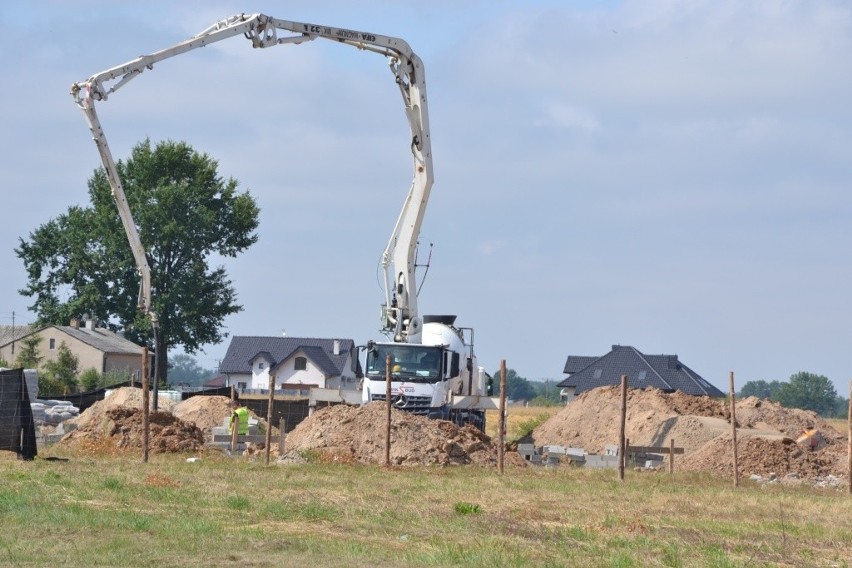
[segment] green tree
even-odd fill
[[[77,376],[79,363],[79,358],[72,353],[70,349],[63,340],[58,347],[56,360],[46,361],[43,367],[43,371],[47,379],[62,387],[65,393],[72,392],[78,390]]]
[[[35,299],[32,308],[41,324],[66,324],[71,319],[87,313],[107,323],[110,328],[139,343],[146,343],[157,352],[157,374],[163,382],[167,376],[169,347],[180,346],[189,354],[205,344],[221,342],[224,336],[220,328],[225,317],[243,309],[236,302],[236,294],[224,268],[207,265],[214,256],[233,257],[256,242],[259,210],[250,193],[238,193],[235,179],[222,180],[217,171],[218,163],[207,155],[198,153],[185,143],[163,141],[152,149],[149,139],[133,147],[130,158],[116,165],[152,269],[152,307],[159,316],[160,332],[153,346],[150,323],[137,308],[139,277],[104,169],[96,170],[88,183],[91,205],[85,208],[73,206],[65,213],[39,227],[15,249],[28,274],[27,286],[19,292]]]
[[[506,398],[510,400],[524,400],[528,401],[536,397],[537,394],[535,389],[528,380],[518,375],[514,369],[506,369]],[[494,390],[495,396],[499,396],[500,392],[500,370],[492,374],[494,381]]]
[[[838,418],[849,418],[849,399],[838,396],[835,401],[833,412],[833,417]]]
[[[776,400],[777,391],[785,384],[777,380],[769,382],[762,380],[757,380],[755,381],[750,381],[744,384],[737,396],[743,398],[753,396],[763,399]]]
[[[811,410],[823,416],[831,416],[835,408],[837,396],[836,390],[830,380],[824,376],[806,372],[800,372],[791,376],[788,382],[783,384],[777,393],[777,401],[785,407]]]
[[[183,353],[179,353],[170,357],[169,380],[171,384],[185,383],[191,386],[200,386],[202,383],[215,375],[216,371],[202,368],[198,363],[196,359],[189,355]]]
[[[18,367],[30,369],[37,369],[43,359],[39,352],[38,348],[42,338],[38,334],[34,334],[24,338],[20,341],[21,347],[15,362]]]

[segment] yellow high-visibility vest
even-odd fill
[[[249,410],[245,407],[239,407],[232,412],[229,426],[230,428],[229,432],[233,434],[233,429],[234,415],[236,415],[238,419],[238,434],[243,435],[248,434]]]

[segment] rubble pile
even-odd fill
[[[286,438],[283,460],[310,452],[325,460],[371,464],[384,464],[387,423],[387,409],[386,404],[375,402],[361,407],[338,405],[320,409],[300,423]],[[488,436],[471,426],[459,427],[450,422],[430,419],[391,408],[391,436],[390,461],[392,465],[408,466],[415,465],[496,465],[496,447]]]

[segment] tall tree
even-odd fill
[[[836,390],[828,378],[824,376],[806,372],[800,372],[791,376],[788,383],[784,383],[775,396],[779,403],[788,408],[798,408],[806,410],[811,410],[823,416],[831,416],[834,412],[837,396]]]
[[[777,393],[784,383],[777,381],[768,382],[764,380],[748,381],[743,385],[739,394],[738,397],[743,398],[751,396],[755,396],[763,399],[776,400]]]
[[[207,155],[196,152],[186,143],[167,141],[152,147],[148,139],[133,147],[130,158],[115,164],[148,257],[152,275],[152,305],[160,320],[160,332],[154,346],[149,320],[137,310],[139,275],[103,168],[95,171],[88,183],[91,205],[86,208],[71,206],[67,213],[45,223],[20,242],[15,251],[28,272],[28,284],[19,292],[36,300],[32,306],[41,324],[67,325],[68,320],[88,313],[135,341],[148,344],[157,354],[158,376],[166,380],[169,348],[178,346],[191,355],[203,344],[218,343],[225,337],[220,330],[224,318],[243,309],[236,301],[236,293],[223,266],[209,267],[212,256],[233,257],[255,243],[259,209],[250,193],[238,193],[236,179],[222,180],[217,171],[218,163]]]
[[[202,368],[198,361],[190,355],[180,353],[170,357],[169,379],[172,384],[185,383],[191,386],[199,386],[205,381],[215,376],[217,371]]]
[[[511,400],[532,400],[537,394],[535,388],[531,385],[527,379],[519,376],[515,370],[510,368],[506,370],[506,397]],[[499,395],[500,374],[499,370],[492,375],[494,378],[494,392]]]

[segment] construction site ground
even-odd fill
[[[804,479],[847,476],[847,437],[813,412],[789,409],[772,402],[751,397],[736,402],[738,460],[741,475],[788,476]],[[629,389],[625,434],[631,445],[668,446],[671,440],[685,452],[675,458],[675,471],[702,471],[730,475],[732,471],[730,408],[726,401],[661,391]],[[373,403],[362,407],[339,405],[320,408],[287,434],[285,447],[279,452],[275,428],[270,450],[279,462],[300,461],[309,458],[346,463],[384,464],[388,408],[382,403]],[[464,427],[391,409],[391,440],[390,463],[397,466],[428,465],[495,466],[497,457],[497,441],[471,427]],[[582,394],[535,429],[528,440],[538,447],[553,445],[581,448],[588,453],[603,453],[606,446],[618,443],[621,407],[621,391],[615,387],[602,387]],[[71,451],[121,451],[142,448],[143,434],[140,389],[128,387],[119,389],[72,420],[67,428],[77,427],[58,442],[56,447]],[[179,403],[160,397],[158,413],[151,413],[149,441],[151,452],[207,452],[213,426],[222,426],[230,416],[229,399],[219,396],[197,396]],[[807,429],[819,430],[822,442],[819,448],[804,447],[794,441]],[[505,451],[506,463],[523,467],[528,464],[515,452]],[[246,456],[263,451],[263,445],[248,445]],[[256,417],[265,431],[264,417]]]

